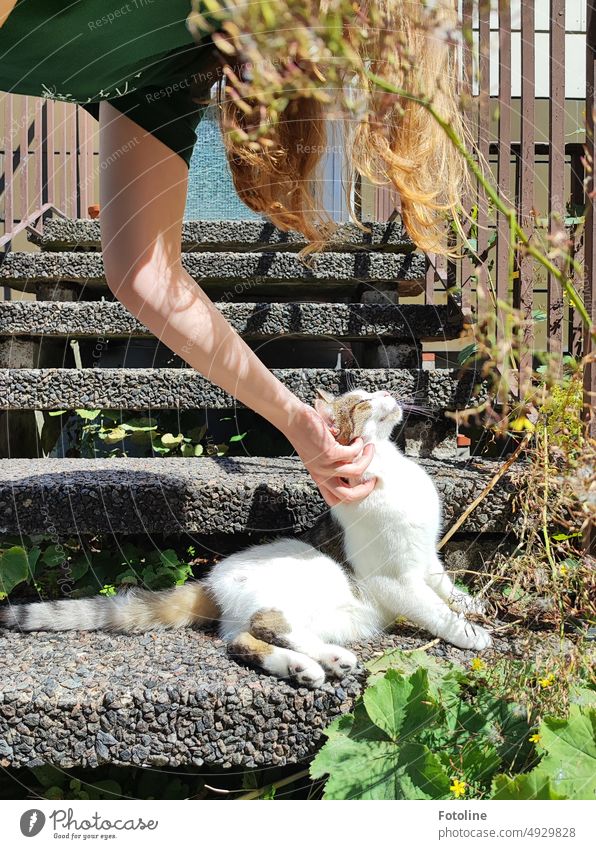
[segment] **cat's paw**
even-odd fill
[[[355,654],[342,647],[334,645],[329,645],[318,657],[321,664],[331,675],[338,678],[342,678],[350,672],[355,669],[358,664],[358,659]]]
[[[483,628],[464,619],[461,623],[457,633],[450,635],[449,640],[453,645],[463,649],[473,649],[477,651],[482,651],[492,645],[492,639],[489,633]]]
[[[452,608],[458,612],[466,614],[474,614],[481,615],[485,613],[486,609],[486,602],[477,597],[472,596],[460,591],[456,593],[450,598],[449,603]]]
[[[319,688],[325,681],[325,672],[321,665],[310,658],[304,656],[303,658],[293,661],[288,664],[288,673],[291,680],[302,686],[313,688]]]

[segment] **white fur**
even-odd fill
[[[441,523],[441,505],[435,485],[423,468],[404,456],[390,439],[391,432],[402,416],[401,408],[388,392],[357,392],[362,398],[371,401],[373,412],[363,428],[363,440],[375,444],[375,454],[366,474],[378,477],[376,487],[367,498],[357,503],[341,503],[331,509],[344,530],[346,554],[354,572],[360,594],[356,598],[349,580],[339,564],[302,541],[284,538],[231,555],[215,567],[206,582],[222,611],[220,634],[227,642],[248,630],[251,617],[259,611],[274,609],[281,612],[291,631],[283,635],[291,648],[277,648],[264,659],[263,666],[273,674],[292,677],[301,683],[317,686],[325,679],[325,671],[339,676],[357,664],[355,656],[340,647],[346,643],[370,636],[391,625],[400,615],[460,648],[481,650],[492,644],[488,632],[466,620],[465,612],[482,612],[482,604],[454,587],[435,552]]]

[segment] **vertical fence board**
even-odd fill
[[[463,30],[462,49],[462,73],[463,77],[462,92],[462,98],[468,114],[472,117],[471,107],[473,94],[473,0],[463,0],[462,11],[462,26]],[[468,256],[464,256],[461,262],[460,272],[461,290],[461,308],[464,316],[470,316],[472,309],[472,302],[471,291],[473,271],[472,264]],[[470,213],[475,204],[475,198],[472,191],[468,191],[463,201],[465,212]],[[464,222],[464,226],[469,235],[470,225]]]
[[[511,23],[509,0],[499,0],[499,90],[498,101],[499,105],[498,140],[498,184],[500,197],[507,200],[510,194],[511,170]],[[498,300],[507,301],[509,286],[509,223],[507,217],[500,212],[497,217],[497,229],[498,233],[497,244],[496,292]]]
[[[552,238],[561,237],[561,231],[565,224],[565,44],[565,0],[550,0],[550,39],[549,56],[550,78],[549,127],[549,162],[548,195],[549,230]],[[563,299],[561,286],[553,275],[548,275],[547,288],[547,299],[549,319],[548,348],[553,352],[559,352],[564,348],[563,335],[564,326],[563,317]],[[563,259],[556,259],[557,267],[563,268]]]
[[[19,156],[18,166],[20,187],[19,208],[17,214],[18,218],[22,220],[26,216],[29,202],[29,171],[28,167],[29,153],[29,123],[30,113],[29,108],[31,99],[25,95],[21,100],[20,129]]]
[[[594,174],[596,159],[596,117],[594,113],[596,106],[596,9],[593,3],[588,3],[588,10],[586,63],[587,69],[586,109],[587,125],[586,155],[590,171],[587,188],[588,192],[585,231],[585,258],[584,301],[592,318],[592,327],[596,326],[596,287],[593,282],[596,271],[596,216],[594,207],[595,199],[593,195],[596,185]],[[584,372],[584,404],[589,433],[596,439],[596,420],[590,416],[590,408],[596,402],[596,362],[587,362]],[[584,328],[584,355],[594,352],[595,346],[588,328]],[[596,532],[593,527],[586,536],[585,543],[593,553],[596,546]]]
[[[520,223],[529,234],[534,226],[535,140],[535,28],[534,3],[521,3],[521,97],[519,178],[517,206]],[[531,318],[534,302],[533,261],[522,252],[518,264],[518,295],[513,302],[528,320],[524,328],[520,363],[521,381],[528,375],[532,368],[534,341],[534,330]]]
[[[490,94],[490,3],[485,0],[480,0],[479,5],[479,90],[478,113],[478,151],[481,159],[487,166],[489,162],[490,128],[490,113],[491,109]],[[478,208],[477,247],[478,259],[476,276],[477,280],[477,290],[478,313],[480,318],[486,310],[486,298],[489,233],[488,228],[488,201],[481,187],[478,193]]]

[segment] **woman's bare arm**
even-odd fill
[[[2,27],[5,22],[12,11],[18,0],[0,0],[0,27]]]
[[[339,445],[320,416],[279,381],[228,323],[208,297],[183,268],[180,258],[181,232],[189,170],[182,159],[107,102],[102,102],[100,110],[100,197],[102,242],[105,272],[111,289],[132,313],[162,341],[200,373],[280,429],[295,448],[328,504],[363,498],[372,490],[375,481],[358,482],[372,458],[373,446],[363,447],[361,439],[349,446]]]

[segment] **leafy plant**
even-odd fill
[[[470,798],[596,798],[596,709],[585,705],[572,705],[568,719],[545,718],[534,735],[526,708],[495,693],[462,668],[450,663],[440,663],[418,651],[409,656],[396,650],[369,665],[375,675],[351,714],[340,717],[325,732],[328,740],[312,762],[310,773],[313,780],[327,776],[324,793],[325,799],[427,799]]]
[[[213,456],[224,456],[229,451],[229,443],[214,443],[207,433],[207,426],[193,424],[185,433],[178,431],[181,424],[180,414],[166,410],[156,416],[135,416],[125,419],[120,411],[75,409],[77,422],[70,437],[69,453],[87,457],[108,456],[126,456],[132,451],[146,455],[196,457],[204,455]],[[248,433],[231,435],[229,442],[241,442]],[[50,417],[64,416],[68,411],[62,410],[48,413]],[[193,416],[196,422],[196,414],[189,414],[189,419]]]

